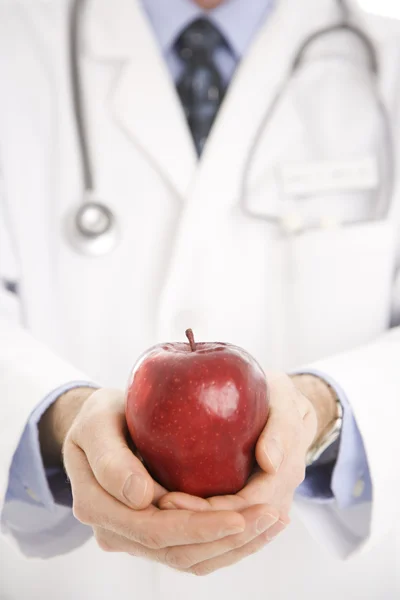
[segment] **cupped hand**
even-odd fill
[[[268,531],[275,526],[279,517],[278,512],[264,503],[252,503],[239,511],[226,508],[206,511],[194,509],[162,510],[156,505],[168,493],[152,479],[141,462],[130,449],[127,442],[123,395],[120,391],[103,389],[95,392],[84,402],[68,431],[63,446],[64,465],[72,488],[74,516],[80,521],[92,527],[99,546],[106,551],[127,553],[157,561],[178,569],[200,574],[205,574],[235,561],[255,551],[268,541]]]
[[[306,455],[317,433],[317,421],[316,412],[312,404],[286,374],[270,374],[267,378],[269,386],[270,412],[267,423],[256,445],[256,454],[257,466],[245,487],[235,495],[213,497],[204,499],[177,492],[173,492],[163,496],[157,504],[163,509],[181,509],[199,511],[213,511],[217,510],[242,511],[252,506],[267,503],[279,514],[279,520],[269,532],[269,538],[274,537],[284,530],[289,521],[289,513],[295,491],[305,477]]]

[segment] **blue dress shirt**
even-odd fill
[[[244,55],[258,31],[260,24],[264,22],[274,5],[275,0],[231,0],[227,0],[213,10],[206,11],[190,0],[170,0],[166,2],[161,0],[141,0],[144,9],[153,27],[155,35],[174,81],[178,81],[183,69],[183,65],[174,51],[174,43],[185,28],[197,18],[206,16],[219,30],[225,38],[232,52],[222,47],[216,52],[215,61],[226,84],[230,82],[239,61]]]
[[[231,80],[237,65],[256,35],[261,23],[267,18],[274,5],[274,0],[227,0],[218,7],[210,11],[205,11],[190,0],[142,0],[143,7],[154,30],[161,52],[165,59],[174,81],[179,78],[181,71],[181,64],[174,51],[174,42],[185,27],[198,17],[206,15],[222,32],[230,46],[230,50],[223,48],[216,53],[215,60],[226,83]],[[343,407],[343,424],[337,461],[333,468],[313,466],[307,470],[307,477],[298,490],[301,495],[319,502],[337,502],[338,507],[347,507],[357,503],[370,501],[372,494],[371,481],[363,442],[346,396],[336,383],[323,373],[313,373],[323,378],[336,390]],[[38,438],[38,422],[48,406],[67,390],[82,385],[92,385],[87,382],[74,382],[51,393],[32,414],[23,434],[12,463],[6,502],[17,500],[43,506],[51,510],[54,503],[54,495],[58,501],[68,487],[65,481],[65,490],[50,491],[52,474],[44,470],[40,453]]]

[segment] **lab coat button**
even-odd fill
[[[358,498],[360,498],[362,495],[364,491],[365,485],[364,481],[361,479],[357,481],[353,489],[353,497]]]

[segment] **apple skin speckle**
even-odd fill
[[[126,397],[126,415],[129,432],[136,447],[153,477],[170,491],[180,491],[203,497],[224,494],[233,494],[243,488],[253,468],[255,460],[255,444],[267,421],[269,409],[267,384],[264,372],[255,360],[244,350],[236,346],[220,343],[196,343],[196,350],[192,351],[189,344],[160,344],[152,348],[135,364],[130,377]]]

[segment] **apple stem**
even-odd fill
[[[185,332],[185,334],[189,342],[191,349],[192,353],[196,351],[196,344],[194,339],[194,335],[192,329],[187,329]]]

